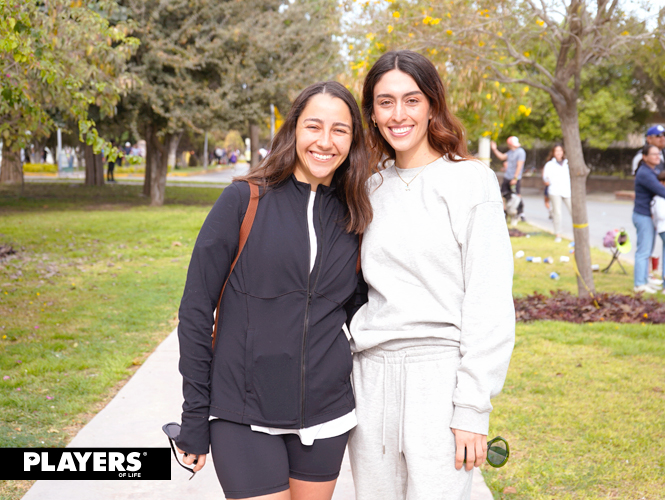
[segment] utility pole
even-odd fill
[[[208,133],[206,130],[205,135],[204,142],[203,165],[206,170],[208,167]]]

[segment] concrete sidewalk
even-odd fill
[[[109,404],[92,419],[73,439],[68,447],[168,447],[168,441],[161,429],[162,424],[172,421],[179,421],[182,403],[181,390],[182,379],[178,371],[178,348],[177,335],[175,330],[159,346]],[[190,481],[189,474],[176,463],[171,454],[171,481],[59,481],[47,480],[37,481],[22,499],[29,500],[104,500],[195,498],[200,500],[224,498],[209,454],[204,468]],[[333,500],[356,500],[348,457],[345,457],[335,491]],[[492,495],[483,480],[480,471],[475,469],[472,500],[492,500]]]

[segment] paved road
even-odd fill
[[[625,228],[632,244],[632,251],[621,256],[622,259],[633,263],[636,243],[636,233],[632,221],[633,202],[625,201],[617,201],[612,193],[592,193],[587,196],[587,206],[591,245],[598,248],[608,251],[607,263],[600,262],[601,268],[608,264],[611,259],[609,252],[602,243],[605,233],[612,229]],[[525,205],[525,214],[527,221],[547,230],[553,233],[553,223],[548,217],[548,213],[544,205],[542,193],[535,189],[524,189],[522,193]],[[564,206],[563,211],[563,237],[573,240],[572,218]]]
[[[158,347],[110,403],[87,424],[70,443],[68,447],[168,447],[168,441],[160,428],[165,423],[179,420],[182,402],[181,389],[182,380],[177,368],[179,353],[175,329]],[[22,500],[152,500],[175,499],[218,500],[224,498],[216,476],[210,454],[204,468],[190,481],[188,473],[179,467],[171,454],[171,481],[165,481],[45,481],[37,481]],[[348,457],[345,457],[335,491],[333,500],[356,500]],[[492,500],[492,495],[483,480],[480,471],[476,469],[471,500]]]

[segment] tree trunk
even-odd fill
[[[85,169],[85,185],[92,186],[100,186],[104,185],[104,162],[101,154],[95,154],[92,146],[86,144],[84,147]]]
[[[146,159],[146,180],[150,171],[150,188],[151,206],[163,206],[165,195],[166,178],[168,169],[168,144],[170,144],[171,136],[167,135],[164,139],[164,144],[159,140],[156,130],[151,126],[147,126],[146,143],[147,150]],[[145,191],[145,182],[144,184],[144,193]]]
[[[573,231],[575,246],[575,251],[574,255],[579,273],[577,277],[578,287],[578,296],[583,297],[589,296],[595,292],[594,280],[591,266],[590,243],[586,197],[586,180],[590,171],[585,163],[579,131],[578,112],[576,102],[576,95],[563,102],[557,102],[553,98],[553,103],[561,122],[562,131],[566,156],[569,164],[571,183]]]
[[[146,153],[144,175],[144,182],[142,191],[142,195],[147,197],[151,197],[151,167],[153,160],[152,161],[153,154],[152,149],[150,145],[148,139],[146,141]],[[145,137],[147,138],[147,133]]]
[[[2,162],[0,168],[0,184],[23,184],[23,169],[20,157],[20,151],[12,151],[3,141],[2,152]]]
[[[259,127],[255,122],[250,122],[249,129],[250,145],[251,151],[250,168],[253,169],[258,165],[259,161],[259,152],[258,154],[259,146]]]
[[[170,167],[176,167],[176,158],[178,146],[184,132],[180,132],[171,136],[169,143],[168,163],[166,164]]]

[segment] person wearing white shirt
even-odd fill
[[[655,195],[651,202],[651,208],[652,216],[656,230],[660,237],[663,243],[663,248],[664,252],[663,255],[665,255],[665,198]],[[658,179],[665,187],[665,171],[663,171],[658,174]]]
[[[548,157],[547,162],[543,170],[543,181],[548,188],[549,196],[551,202],[553,223],[557,242],[561,242],[562,207],[562,203],[566,205],[568,210],[572,215],[570,173],[567,159],[565,159],[565,152],[562,145],[556,144],[552,149]]]

